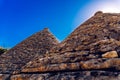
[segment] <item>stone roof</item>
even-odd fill
[[[115,13],[111,14],[112,13],[106,13],[99,12],[95,13],[95,15],[89,19],[77,28],[62,42],[58,45],[52,49],[51,50],[52,54],[54,51],[55,53],[58,52],[62,52],[60,53],[74,51],[84,50],[88,49],[88,46],[90,44],[97,42],[97,41],[111,39],[120,40],[120,14],[118,13],[119,14]],[[86,44],[87,46],[85,46]]]
[[[36,33],[24,40],[22,42],[18,44],[14,47],[2,55],[0,57],[0,73],[11,73],[16,70],[18,70],[28,62],[35,58],[36,57],[41,57],[45,55],[42,55],[49,51],[51,47],[56,45],[57,43],[58,45],[58,42],[55,37],[51,34],[47,28],[45,28],[45,29],[41,31]]]
[[[44,56],[46,57],[38,58],[35,60],[31,61],[21,69],[22,74],[23,73],[32,73],[36,72],[41,73],[47,73],[52,72],[51,74],[54,72],[62,72],[71,71],[68,75],[70,75],[73,70],[74,74],[76,72],[76,70],[84,71],[82,70],[103,70],[112,69],[113,67],[118,70],[119,70],[119,66],[120,60],[118,57],[119,57],[120,45],[120,36],[119,38],[120,30],[120,14],[112,14],[108,13],[97,12],[94,16],[89,19],[72,32],[66,39],[57,45],[52,48],[49,53]],[[107,55],[107,57],[106,54],[112,54],[112,56]],[[88,71],[87,73],[92,73],[92,71]],[[52,78],[55,79],[55,76]],[[97,72],[100,73],[100,71]],[[62,78],[64,76],[60,77]],[[113,58],[115,59],[110,59]],[[106,73],[108,72],[103,72]],[[114,74],[113,72],[112,74]],[[59,74],[61,75],[63,74]],[[39,76],[41,76],[40,74]],[[74,76],[76,75],[72,75]],[[65,75],[64,77],[66,77]],[[79,78],[81,78],[80,76]],[[117,55],[114,55],[115,54]],[[107,58],[109,59],[106,59]]]
[[[120,80],[120,54],[120,14],[118,13],[104,13],[100,11],[99,11],[93,16],[77,28],[63,41],[61,43],[57,43],[55,40],[56,44],[52,46],[49,50],[45,51],[45,54],[37,57],[37,56],[32,59],[25,65],[20,68],[19,69],[18,71],[8,77],[8,75],[1,75],[2,79],[5,79],[7,76],[7,79],[16,80],[18,79],[23,80],[107,80],[105,79],[114,80]]]
[[[71,58],[70,58],[71,56],[75,58],[76,60],[77,56],[81,57],[85,55],[87,56],[84,58],[100,58],[102,54],[109,51],[113,51],[116,50],[119,54],[120,46],[120,40],[119,42],[120,36],[119,38],[120,31],[119,25],[120,27],[120,14],[114,14],[98,12],[96,14],[84,23],[81,25],[67,37],[64,41],[60,43],[56,46],[51,49],[49,55],[46,54],[46,57],[37,59],[37,61],[29,61],[31,62],[27,64],[26,67],[28,66],[33,68],[37,66],[39,66],[45,64],[45,65],[49,63],[61,63],[65,61],[65,60],[69,58],[69,60],[66,60],[70,62]],[[73,60],[72,62],[74,62]],[[96,55],[93,55],[94,54]],[[38,64],[39,63],[41,64]]]

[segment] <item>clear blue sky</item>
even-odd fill
[[[114,7],[113,10],[116,6],[116,5],[119,1],[120,0],[0,0],[0,40],[0,46],[7,47],[5,48],[10,48],[12,47],[34,33],[40,31],[46,27],[48,27],[53,34],[61,41],[66,37],[79,25],[93,15],[96,11],[106,9],[108,10],[107,8],[112,5]],[[117,8],[116,11],[118,10]],[[112,2],[114,1],[114,3]],[[106,5],[107,3],[107,7]],[[107,10],[103,10],[105,11]],[[102,6],[103,5],[105,6]]]

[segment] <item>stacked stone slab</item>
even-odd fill
[[[0,73],[3,74],[12,74],[12,73],[20,70],[20,68],[30,61],[38,57],[43,57],[45,53],[49,51],[51,47],[56,46],[54,45],[58,44],[58,42],[55,37],[51,34],[47,28],[45,28],[45,29],[39,32],[34,34],[20,43],[18,44],[14,47],[5,53],[0,56]],[[3,76],[2,74],[1,76]]]
[[[106,79],[113,80],[120,80],[120,33],[120,14],[118,13],[103,13],[100,11],[96,13],[95,14],[95,15],[89,19],[72,32],[65,40],[58,44],[50,48],[44,55],[45,56],[38,57],[34,57],[36,58],[30,61],[24,66],[19,69],[16,73],[11,75],[9,78],[9,79],[14,80],[108,80]]]
[[[48,53],[46,53],[44,57],[31,61],[21,69],[20,74],[15,75],[11,77],[12,80],[19,79],[25,80],[26,76],[28,80],[33,79],[33,80],[37,79],[44,80],[88,80],[103,80],[101,79],[119,80],[120,78],[120,73],[118,72],[120,68],[119,69],[120,60],[119,56],[120,52],[120,35],[119,37],[120,31],[120,14],[115,14],[98,12],[96,14],[84,23],[81,25],[73,32],[63,41],[57,45],[52,48]],[[32,75],[30,74],[28,73],[32,73]]]

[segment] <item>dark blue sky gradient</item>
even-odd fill
[[[84,9],[88,4],[94,2],[98,0],[1,0],[0,3],[0,29],[1,27],[0,36],[0,46],[7,47],[5,48],[10,48],[12,47],[34,33],[39,31],[45,28],[46,27],[48,27],[53,34],[61,41],[69,34],[80,24],[85,20],[87,19],[85,16],[85,14],[83,12],[87,11],[87,9]],[[79,12],[80,15],[79,16],[81,16],[81,19],[78,20],[79,24],[75,22],[76,18],[76,15],[77,17]]]

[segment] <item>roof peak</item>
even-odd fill
[[[104,13],[102,11],[98,11],[93,15],[100,15]]]
[[[98,11],[93,15],[95,16],[99,16],[103,14],[112,15],[120,15],[120,13],[116,12],[106,12],[102,11]]]
[[[49,31],[49,28],[44,28],[43,31]]]

